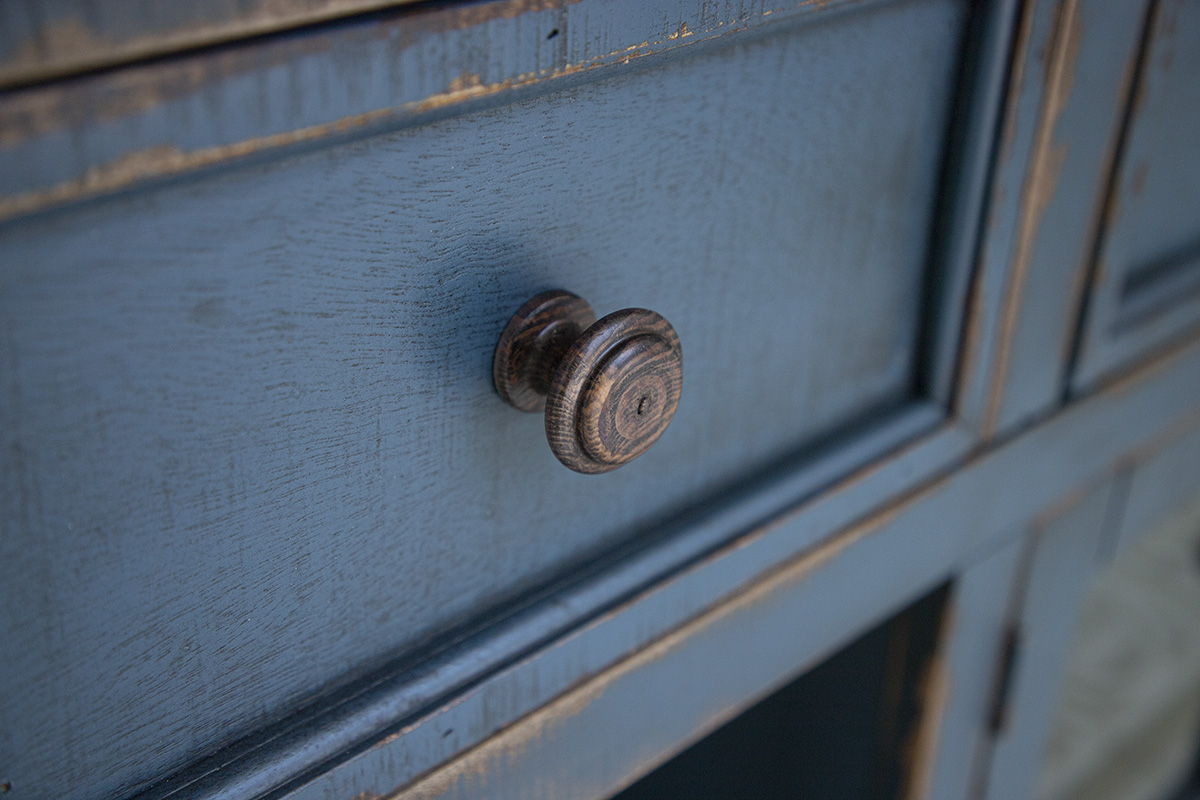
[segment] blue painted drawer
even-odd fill
[[[1163,0],[1149,5],[1146,40],[1123,133],[1117,168],[1103,222],[1096,271],[1074,382],[1076,389],[1085,389],[1161,346],[1195,330],[1200,320],[1200,79],[1200,50],[1194,45],[1200,35],[1200,6],[1187,0]]]
[[[481,101],[460,109],[434,100],[396,124],[8,220],[0,230],[4,453],[3,638],[8,644],[2,722],[5,772],[18,797],[106,797],[131,792],[395,658],[420,658],[564,577],[680,527],[687,514],[751,479],[856,441],[856,433],[918,408],[941,410],[948,399],[935,386],[952,361],[965,264],[942,263],[931,244],[949,140],[967,5],[956,0],[912,0],[830,11],[546,86],[502,93],[465,73],[449,94]],[[540,419],[506,408],[490,386],[490,356],[506,319],[530,293],[554,286],[581,293],[602,313],[630,304],[660,310],[677,328],[686,354],[683,401],[669,432],[645,457],[609,475],[583,477],[563,469],[547,451]],[[172,87],[154,127],[189,137],[181,108],[221,107],[241,85]],[[46,158],[71,152],[68,133],[29,134],[16,137]],[[296,106],[321,103],[335,80],[287,85]],[[378,75],[347,78],[352,50],[323,53],[350,91]],[[41,162],[30,157],[8,174],[34,185]],[[275,92],[277,76],[266,66],[249,76]],[[893,438],[854,458],[859,465],[898,442]],[[603,7],[592,3],[595,36],[607,29]],[[691,35],[681,23],[664,42]]]

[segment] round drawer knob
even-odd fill
[[[568,291],[552,290],[536,295],[519,308],[502,333],[494,355],[493,378],[498,393],[513,407],[530,413],[545,409],[545,430],[552,451],[563,464],[577,472],[596,473],[612,470],[641,455],[664,433],[677,409],[682,381],[682,351],[677,334],[665,318],[655,312],[637,308],[623,309],[598,320],[587,302]]]

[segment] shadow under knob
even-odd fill
[[[516,312],[499,339],[493,363],[493,376],[497,391],[510,404],[523,411],[545,410],[545,431],[552,451],[563,464],[580,473],[598,473],[615,469],[645,452],[666,430],[678,406],[682,377],[682,352],[678,336],[666,319],[651,310],[633,308],[617,311],[597,321],[588,303],[570,292],[555,290],[535,295]]]

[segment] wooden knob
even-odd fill
[[[545,430],[552,451],[563,464],[577,472],[596,473],[610,471],[641,455],[664,433],[677,409],[682,381],[682,352],[677,334],[665,318],[655,312],[637,308],[622,309],[598,320],[587,302],[568,291],[552,290],[536,295],[518,309],[500,336],[493,362],[493,379],[499,395],[516,408],[530,413],[545,409]]]

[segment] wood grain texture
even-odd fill
[[[772,640],[769,669],[792,670],[833,641],[841,641],[867,617],[876,619],[963,568],[978,563],[1030,527],[1030,520],[1052,506],[1077,505],[1081,486],[1119,472],[1132,452],[1148,454],[1200,423],[1194,400],[1200,390],[1200,346],[1194,343],[985,454],[963,462],[920,446],[870,468],[784,513],[759,513],[760,524],[747,524],[763,501],[723,506],[691,530],[745,528],[746,534],[701,553],[688,568],[639,588],[626,599],[478,683],[406,718],[284,796],[291,800],[331,800],[361,792],[387,796],[453,756],[475,751],[441,774],[454,791],[486,797],[525,779],[569,796],[582,759],[589,759],[602,740],[607,762],[595,766],[615,787],[640,766],[646,740],[629,736],[628,721],[656,710],[665,725],[674,725],[714,699],[710,690],[690,691],[677,680],[710,660],[683,646],[692,634],[668,635],[695,620],[719,618],[729,609],[714,605],[717,597],[736,607],[757,606],[736,625],[738,637],[766,636]],[[187,787],[205,798],[254,797],[242,789],[282,766],[298,767],[292,754],[320,747],[329,733],[376,717],[397,719],[400,692],[393,691],[331,720],[313,719],[305,730],[283,738],[270,761],[221,779],[221,767]],[[649,650],[670,661],[631,706],[607,695],[577,694],[604,707],[593,717],[575,720],[580,708],[569,693],[612,663]],[[698,645],[716,661],[715,670],[732,668],[739,645]],[[930,463],[942,459],[939,481],[904,482],[903,473]],[[801,597],[778,600],[783,607],[776,617],[769,598],[783,582],[801,583]],[[589,586],[555,596],[542,608],[578,607]],[[562,745],[564,756],[543,761],[540,757],[562,735],[579,737]],[[609,573],[609,581],[644,569],[639,559]],[[1006,608],[991,608],[993,625],[1007,626]],[[503,761],[486,770],[470,770],[498,752]],[[532,713],[565,692],[563,701],[545,715]],[[740,698],[736,669],[728,693]],[[536,745],[504,750],[506,740]],[[832,542],[826,533],[833,528],[845,534]],[[956,782],[968,777],[953,770],[947,777]],[[947,707],[948,720],[959,716],[958,707]],[[695,545],[685,537],[668,546]],[[658,742],[674,747],[669,733]],[[982,726],[986,713],[969,721]],[[962,697],[978,699],[967,686]],[[495,737],[507,729],[515,738]],[[975,708],[988,709],[990,696]]]
[[[547,290],[529,299],[514,314],[501,333],[493,357],[493,383],[500,397],[519,411],[538,412],[544,410],[556,370],[570,346],[597,319],[594,311],[584,299],[563,290]]]
[[[407,5],[417,0],[209,0],[203,3],[163,3],[150,0],[13,0],[0,4],[0,86],[61,77],[76,72],[252,36],[256,36],[392,6]]]
[[[829,16],[847,7],[861,8],[882,0],[788,0],[780,5],[768,0],[588,0],[563,6],[525,0],[429,3],[389,14],[222,47],[3,94],[0,98],[0,219],[126,188],[155,179],[255,158],[269,152],[295,152],[318,142],[334,142],[445,114],[458,106],[480,107],[505,102],[514,91],[569,87],[592,71],[624,71],[647,58],[695,50],[724,37]]]
[[[625,309],[596,320],[590,304],[566,290],[549,290],[533,296],[518,309],[500,335],[493,358],[493,382],[500,397],[520,411],[545,410],[545,430],[550,449],[565,466],[587,475],[610,471],[640,456],[663,434],[677,410],[682,379],[682,352],[677,333],[661,315],[645,309]]]
[[[1200,182],[1200,46],[1200,6],[1187,0],[1160,0],[1155,5],[1135,88],[1117,173],[1106,208],[1104,236],[1097,257],[1096,276],[1072,386],[1081,392],[1172,339],[1196,333],[1200,318]]]
[[[921,766],[924,770],[905,796],[911,800],[961,800],[972,797],[972,782],[981,766],[980,757],[991,734],[988,725],[997,673],[1014,603],[1024,546],[1019,536],[1011,536],[960,572],[954,583],[951,608],[942,649],[943,666],[941,707],[934,710],[924,722],[928,730],[928,744]]]
[[[610,471],[642,455],[665,432],[678,407],[683,374],[682,349],[676,332],[660,314],[644,309],[627,309],[604,316],[572,343],[555,370],[547,400],[545,423],[547,439],[556,457],[571,469],[588,474]]]
[[[0,230],[3,329],[4,537],[6,606],[28,611],[3,621],[10,644],[2,718],[20,735],[5,750],[14,786],[28,797],[106,797],[130,791],[501,604],[843,427],[912,401],[927,260],[926,243],[964,9],[949,0],[920,0],[847,15],[544,97],[10,223]],[[535,289],[567,284],[605,308],[633,298],[663,312],[689,346],[686,402],[668,435],[635,464],[582,486],[545,451],[534,420],[511,412],[489,386],[489,358],[508,313]],[[781,358],[794,368],[763,372],[759,364]]]

